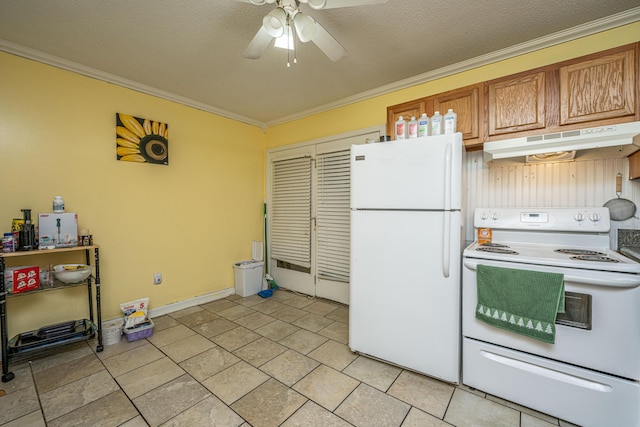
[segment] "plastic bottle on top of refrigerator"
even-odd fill
[[[444,132],[445,134],[449,134],[456,133],[457,125],[457,115],[452,109],[448,109],[448,112],[445,114],[444,119]]]
[[[407,127],[407,123],[404,119],[403,116],[399,116],[398,120],[395,123],[395,139],[397,140],[401,140],[406,139],[408,130]]]
[[[418,120],[418,137],[422,137],[430,135],[429,134],[429,117],[425,114],[427,113],[423,113],[421,117]]]
[[[435,111],[434,116],[432,116],[431,121],[431,135],[439,135],[443,133],[442,115],[438,112],[440,111]]]
[[[417,138],[418,136],[418,122],[414,116],[411,116],[411,120],[408,123],[408,134],[409,138]]]

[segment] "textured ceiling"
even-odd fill
[[[450,0],[446,2],[419,0],[390,0],[384,4],[312,11],[303,4],[300,9],[316,19],[347,49],[349,55],[337,63],[331,62],[313,43],[297,44],[297,63],[287,68],[287,51],[270,47],[259,60],[245,59],[242,54],[273,5],[256,6],[242,1],[230,0],[0,0],[0,49],[65,67],[135,87],[257,125],[273,124],[291,117],[451,65],[622,13],[627,21],[640,19],[639,0],[530,0],[524,1],[486,0]]]

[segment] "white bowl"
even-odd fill
[[[63,282],[68,284],[77,283],[81,282],[87,279],[91,274],[92,270],[91,266],[83,264],[62,264],[54,266],[54,274],[57,279]]]

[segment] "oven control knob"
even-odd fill
[[[498,220],[499,218],[499,213],[497,212],[492,212],[491,217],[492,220]]]
[[[598,213],[594,212],[592,212],[591,214],[590,212],[589,219],[593,222],[598,222],[601,218],[601,217]]]
[[[485,211],[480,214],[480,219],[483,220],[487,220],[488,216],[488,213]]]
[[[582,222],[585,218],[584,219],[584,214],[580,212],[579,212],[574,215],[574,219],[579,222]]]

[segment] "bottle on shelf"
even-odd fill
[[[448,109],[448,112],[445,114],[444,119],[444,133],[447,134],[451,134],[457,132],[457,115],[452,109]]]
[[[407,123],[404,119],[403,116],[399,116],[398,120],[395,123],[395,139],[397,140],[401,140],[406,139],[407,135]]]
[[[421,117],[418,120],[418,137],[422,137],[430,135],[429,134],[429,122],[430,124],[429,118],[426,113],[423,113]]]
[[[418,122],[415,117],[416,116],[411,116],[411,120],[408,123],[408,135],[410,139],[419,137],[418,136]]]
[[[439,135],[443,133],[442,115],[441,115],[439,111],[435,111],[435,112],[431,119],[431,135]]]

